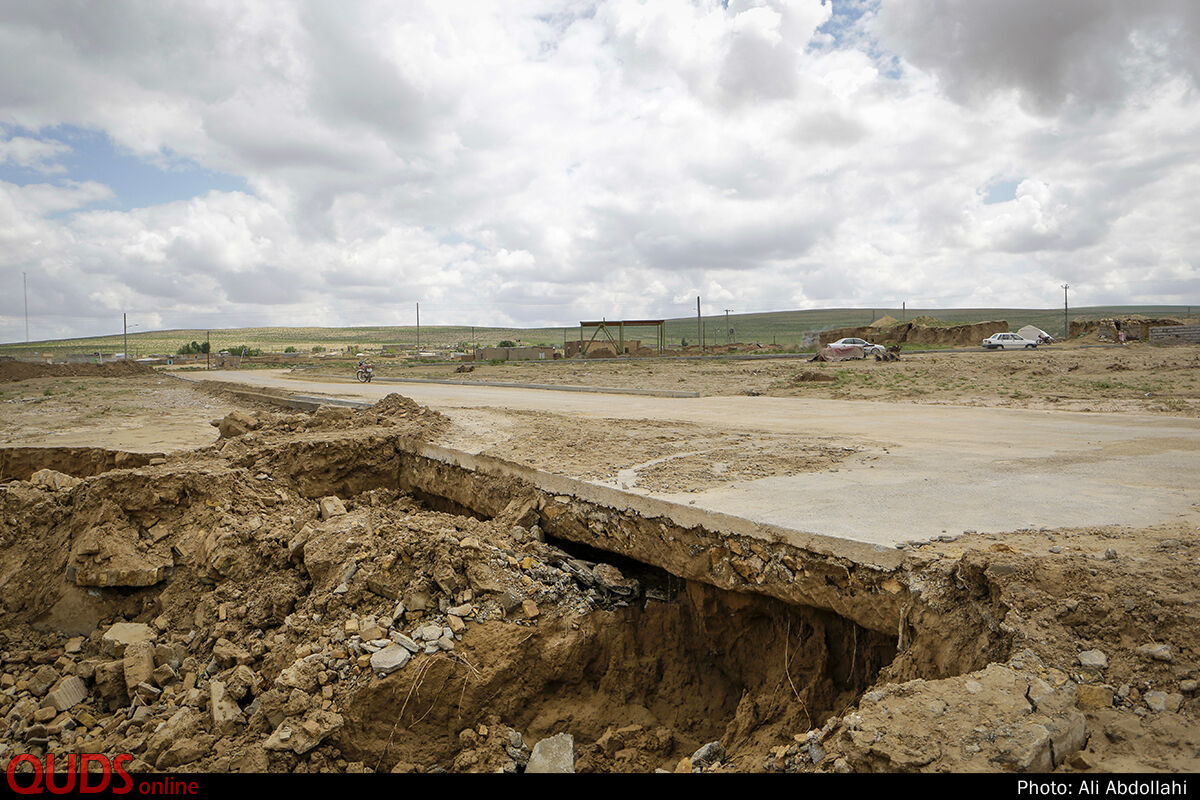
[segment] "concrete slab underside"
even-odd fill
[[[470,419],[473,409],[520,409],[599,418],[673,420],[724,429],[837,437],[861,452],[834,471],[765,478],[692,493],[637,493],[793,530],[884,545],[969,531],[998,532],[1027,528],[1120,525],[1144,526],[1179,520],[1200,521],[1200,420],[1152,415],[1101,414],[890,403],[762,397],[709,397],[690,399],[569,394],[505,388],[409,384],[400,392],[455,419]],[[210,372],[200,378],[375,401],[398,387],[289,379],[273,372]]]

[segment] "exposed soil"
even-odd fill
[[[1023,531],[905,547],[895,568],[869,568],[773,543],[769,550],[730,541],[705,550],[650,519],[639,524],[665,533],[641,566],[576,547],[557,533],[598,524],[586,509],[567,519],[531,504],[518,483],[464,484],[449,492],[405,493],[398,488],[406,448],[460,436],[443,416],[395,395],[364,411],[328,408],[311,415],[243,406],[210,425],[214,408],[197,407],[209,446],[132,467],[70,451],[35,464],[9,458],[0,490],[0,744],[8,753],[132,752],[135,769],[235,771],[521,771],[538,739],[561,731],[574,735],[576,771],[1196,770],[1200,765],[1198,532],[1194,525]],[[497,455],[519,462],[555,450],[562,470],[614,481],[634,466],[637,485],[701,485],[722,475],[779,474],[856,456],[852,449],[821,439],[724,436],[684,425],[648,422],[616,436],[597,420],[558,422],[533,446],[533,416],[513,414]],[[111,393],[214,399],[200,390],[131,378]],[[839,612],[776,599],[809,583],[812,596],[837,597]],[[149,645],[114,641],[113,624],[134,622]],[[1193,350],[1167,349],[1186,376]],[[720,742],[719,757],[698,757],[710,742]],[[17,420],[11,431],[31,431],[33,416]],[[404,648],[403,667],[382,666]],[[471,499],[486,492],[489,513]]]
[[[214,394],[174,378],[155,374],[143,375],[140,370],[132,377],[40,377],[4,384],[0,391],[0,444],[16,445],[101,447],[138,452],[162,452],[208,445],[216,439],[216,431],[209,424],[214,417],[222,417],[237,408],[248,408],[248,404]]]
[[[47,377],[103,377],[107,378],[154,374],[153,368],[133,361],[118,361],[101,364],[56,364],[34,363],[11,360],[0,360],[0,383]]]
[[[737,432],[682,423],[651,420],[616,421],[519,411],[506,411],[501,414],[482,412],[472,416],[489,418],[486,427],[492,437],[503,431],[503,440],[480,449],[484,453],[548,471],[611,484],[654,491],[698,491],[733,482],[823,470],[836,466],[859,451],[829,437]],[[459,433],[460,439],[448,438],[451,445],[468,440]]]

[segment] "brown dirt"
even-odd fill
[[[313,415],[241,410],[254,427],[196,451],[130,470],[93,464],[78,481],[16,480],[0,486],[0,673],[0,744],[14,752],[133,752],[139,769],[235,771],[519,771],[538,737],[571,731],[580,772],[671,769],[703,743],[720,740],[727,756],[705,769],[740,771],[1196,770],[1200,765],[1198,529],[1193,525],[1025,531],[907,547],[885,591],[908,593],[899,633],[880,634],[832,613],[688,581],[613,557],[612,564],[641,587],[630,597],[596,561],[561,541],[540,542],[527,506],[488,519],[434,506],[394,489],[402,443],[454,436],[446,419],[395,395],[364,411],[329,409]],[[599,421],[557,420],[534,446],[536,419],[516,414],[508,422],[513,460],[559,451],[564,472],[597,465],[658,463],[639,471],[637,479],[702,483],[719,463],[769,471],[802,469],[807,459],[852,457],[833,442],[726,438],[674,424],[646,423],[615,435]],[[401,671],[379,678],[355,634],[373,626],[411,635],[428,624],[449,625],[463,625],[450,650],[418,653]],[[153,666],[168,665],[131,698],[123,677],[137,672],[107,648],[101,635],[119,621],[143,622],[154,628]],[[43,723],[33,721],[51,686],[72,674],[84,680],[86,699]],[[801,557],[790,579],[851,587],[851,573],[808,572]],[[1147,365],[1131,357],[1122,371],[1091,362],[1087,368],[1125,375]],[[1108,665],[1089,669],[1079,660],[1084,651],[1102,651]],[[319,499],[336,494],[346,507],[321,515]],[[880,600],[848,588],[845,603],[872,605]],[[692,563],[695,554],[684,550],[661,566]],[[218,705],[233,716],[222,724],[212,714]],[[80,469],[67,453],[54,467]],[[700,441],[704,457],[687,455]]]
[[[1077,342],[1042,347],[1033,351],[900,354],[900,362],[876,362],[872,359],[816,365],[799,358],[768,358],[752,360],[633,360],[619,363],[565,360],[534,364],[476,364],[472,374],[455,374],[455,366],[377,366],[380,376],[449,379],[476,382],[518,382],[622,388],[696,391],[702,395],[770,395],[1086,411],[1153,413],[1193,416],[1200,414],[1200,346],[1159,347],[1137,342],[1118,348],[1081,348]]]
[[[47,364],[0,360],[0,383],[47,377],[96,377],[111,378],[155,374],[151,367],[132,361],[119,361],[100,364]]]
[[[616,422],[543,413],[503,411],[504,440],[482,452],[549,472],[655,491],[697,491],[734,482],[823,470],[836,466],[858,451],[828,437],[733,432],[684,423],[641,420]]]

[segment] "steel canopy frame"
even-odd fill
[[[580,329],[581,355],[586,356],[587,351],[598,335],[603,334],[614,346],[618,356],[624,356],[625,327],[656,327],[658,353],[661,355],[665,347],[665,320],[659,320],[580,321]],[[586,328],[594,328],[591,338],[584,342],[584,332]],[[618,336],[614,341],[610,327],[616,327]]]

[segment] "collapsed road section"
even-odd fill
[[[1194,652],[1194,619],[1163,625],[1176,642],[1145,657],[1146,665],[1077,663],[1071,626],[1042,602],[1048,584],[1085,586],[1114,565],[1080,556],[1045,568],[1013,548],[970,550],[954,557],[841,542],[714,515],[431,445],[426,439],[446,424],[442,416],[393,395],[373,407],[223,419],[218,445],[135,468],[116,467],[71,476],[48,449],[28,475],[22,460],[0,475],[1,743],[8,753],[130,752],[137,770],[352,771],[1038,770],[1084,768],[1124,752],[1108,731],[1097,706],[1112,675],[1126,671],[1165,687],[1178,654]],[[1186,721],[1195,698],[1184,690],[1162,693],[1165,712]],[[1123,707],[1113,693],[1107,711]]]

